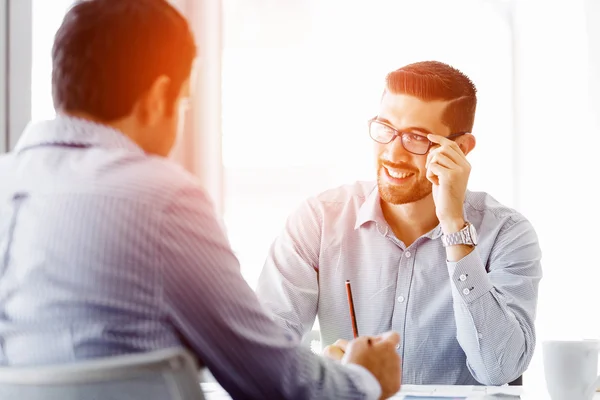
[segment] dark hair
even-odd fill
[[[128,115],[137,101],[148,91],[159,76],[164,75],[171,79],[169,94],[173,101],[172,107],[184,81],[189,78],[196,51],[193,35],[184,17],[166,0],[80,0],[68,11],[56,35],[52,52],[53,69],[52,74],[53,100],[56,111],[84,112],[104,121],[111,121]]]
[[[476,88],[470,79],[460,71],[446,64],[436,61],[424,61],[407,65],[388,74],[386,78],[386,90],[394,94],[405,94],[413,96],[425,101],[433,101],[437,100],[450,101],[443,116],[443,123],[450,128],[451,133],[472,132],[474,121],[477,101],[476,94]]]

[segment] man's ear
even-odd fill
[[[465,156],[469,153],[474,149],[476,145],[476,141],[475,137],[471,134],[467,133],[458,138],[457,143],[464,154]]]
[[[171,84],[170,78],[164,75],[160,75],[153,83],[150,88],[141,98],[136,105],[134,111],[140,122],[144,125],[150,126],[154,125],[167,113],[169,97],[169,92]]]

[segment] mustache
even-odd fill
[[[418,170],[411,165],[406,163],[397,163],[388,161],[386,160],[380,159],[379,158],[378,163],[380,167],[383,166],[395,169],[400,169],[405,170],[409,172],[418,172]]]

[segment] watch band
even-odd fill
[[[474,235],[474,228],[468,221],[463,228],[457,232],[452,233],[447,235],[443,234],[441,239],[444,246],[445,247],[462,244],[473,246],[477,244]]]

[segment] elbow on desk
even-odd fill
[[[487,386],[500,386],[511,383],[521,377],[528,367],[531,356],[523,352],[519,358],[517,358],[517,362],[512,362],[498,363],[496,366],[488,367],[484,374],[479,374],[472,370],[473,377],[480,383]]]
[[[494,386],[498,386],[508,384],[513,382],[522,376],[529,366],[535,349],[535,334],[527,335],[521,330],[516,327],[508,337],[511,338],[500,348],[495,348],[479,354],[475,360],[479,361],[476,365],[478,368],[469,367],[474,378],[483,385]]]
[[[481,379],[478,377],[476,377],[477,381],[483,385],[488,386],[502,386],[510,383],[514,381],[520,377],[521,375],[514,376],[514,378],[505,376],[497,375],[499,376],[494,376],[486,377],[485,379]]]

